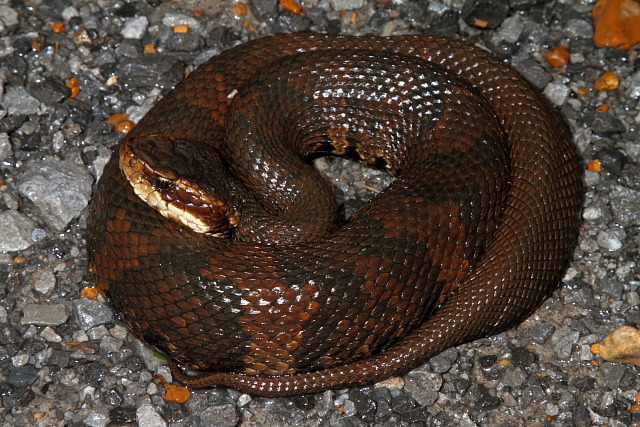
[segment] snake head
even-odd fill
[[[189,150],[194,144],[176,141],[162,134],[128,138],[120,147],[119,158],[120,169],[138,197],[148,205],[165,217],[196,232],[218,237],[229,237],[240,221],[240,213],[232,207],[226,189],[212,187],[207,180],[200,184],[195,182],[201,174],[206,176],[206,168],[199,164],[203,157],[199,156],[198,150]]]

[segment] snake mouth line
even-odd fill
[[[240,219],[240,213],[231,209],[225,202],[217,198],[203,187],[187,179],[178,177],[174,170],[168,169],[162,170],[153,167],[139,155],[135,152],[127,140],[121,146],[119,156],[119,163],[121,171],[139,198],[156,211],[168,219],[176,222],[195,232],[217,237],[228,237],[231,231],[238,226]],[[166,137],[160,136],[145,137],[156,139]]]

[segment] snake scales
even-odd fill
[[[582,169],[566,123],[539,92],[508,67],[481,49],[457,40],[426,36],[368,37],[288,34],[253,41],[223,52],[195,70],[148,113],[122,143],[104,171],[91,204],[88,223],[91,267],[97,284],[135,334],[179,362],[212,373],[188,378],[171,362],[177,379],[193,387],[228,386],[259,395],[290,395],[358,385],[405,372],[450,346],[500,332],[522,321],[559,285],[577,238],[582,197]],[[342,224],[330,190],[306,160],[325,153],[350,157],[397,176],[394,182]]]

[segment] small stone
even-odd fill
[[[513,387],[520,387],[524,382],[527,378],[527,374],[523,370],[519,368],[513,369],[508,369],[503,376],[501,383]]]
[[[551,338],[552,345],[554,350],[558,356],[562,359],[566,360],[570,357],[574,344],[577,344],[580,337],[580,332],[572,330],[569,326],[565,326],[555,331]]]
[[[163,16],[162,20],[162,24],[170,28],[175,27],[179,25],[186,25],[190,31],[200,32],[202,31],[200,22],[196,18],[182,14],[176,13],[168,13]]]
[[[532,339],[532,341],[538,344],[544,343],[552,334],[555,330],[554,326],[548,323],[538,323],[533,326],[529,332],[528,336]]]
[[[241,394],[238,399],[237,403],[239,407],[241,407],[246,406],[250,401],[251,403],[252,399],[250,395],[246,394]]]
[[[13,151],[10,140],[9,135],[5,132],[0,132],[0,162],[7,161],[13,156]]]
[[[483,28],[493,29],[498,27],[504,20],[507,16],[509,8],[508,2],[505,0],[465,0],[461,13],[461,16],[468,25]]]
[[[358,9],[362,7],[366,4],[366,0],[328,0],[334,10],[338,12],[342,11],[353,10]]]
[[[7,379],[7,383],[17,388],[23,388],[28,386],[32,384],[37,380],[39,376],[35,366],[31,364],[28,364],[11,370]]]
[[[144,35],[146,31],[149,24],[147,17],[143,16],[136,17],[127,19],[124,26],[121,31],[121,35],[125,38],[132,39],[141,39]]]
[[[40,293],[45,295],[50,293],[55,288],[56,282],[56,278],[53,272],[49,270],[44,270],[36,281],[34,285],[34,289]]]
[[[0,212],[0,251],[17,251],[26,249],[32,246],[34,242],[31,237],[32,232],[35,227],[35,223],[25,215],[19,212],[11,210]]]
[[[40,334],[40,336],[44,339],[49,342],[58,342],[56,343],[62,342],[62,337],[55,332],[50,326],[46,326]]]
[[[60,325],[66,322],[69,316],[69,312],[65,306],[61,304],[28,304],[23,311],[23,317],[21,320],[22,325],[34,325],[55,326]]]
[[[161,89],[170,89],[179,81],[183,78],[184,72],[184,65],[176,59],[165,55],[156,54],[158,55],[146,55],[142,57],[128,59],[122,62],[121,68],[119,73],[123,83],[135,87],[157,87]]]
[[[19,367],[23,366],[27,364],[29,360],[29,355],[24,353],[21,353],[16,355],[11,358],[13,366],[15,367]]]
[[[119,351],[123,344],[122,340],[110,336],[106,336],[101,339],[100,345],[100,351],[107,354],[112,353]]]
[[[603,136],[610,136],[626,132],[626,128],[623,122],[613,115],[599,111],[591,112],[584,115],[585,121],[591,128],[596,135]]]
[[[90,427],[104,427],[108,425],[110,421],[109,412],[109,407],[101,407],[91,411],[88,415],[83,422],[83,426]]]
[[[41,217],[53,231],[63,231],[72,220],[79,216],[88,203],[91,195],[93,178],[83,167],[70,160],[60,161],[53,158],[48,158],[43,160],[31,162],[18,179],[17,186],[19,191],[36,205]]]
[[[593,37],[593,28],[590,22],[583,19],[570,19],[565,27],[563,31],[564,35],[570,40],[581,39],[579,38],[586,39]]]
[[[220,405],[210,406],[200,413],[200,420],[203,425],[214,425],[222,427],[233,427],[239,424],[240,418],[236,408],[231,404]]]
[[[71,6],[66,6],[62,11],[61,15],[63,19],[67,22],[71,19],[75,17],[79,17],[79,13],[77,9],[75,7]]]
[[[19,16],[17,11],[7,5],[3,4],[4,5],[0,5],[0,21],[4,26],[9,27],[17,26],[19,23]]]
[[[35,98],[23,87],[19,86],[20,87],[8,86],[3,99],[3,105],[4,107],[10,115],[34,115],[38,113],[40,105],[40,101]]]
[[[167,425],[166,421],[162,417],[156,410],[151,401],[148,397],[145,397],[142,402],[138,407],[136,414],[136,420],[139,427],[166,427]]]
[[[617,223],[625,227],[635,225],[640,225],[640,192],[620,185],[613,185],[609,193],[611,211],[616,222]]]
[[[543,90],[544,95],[555,105],[558,106],[563,105],[571,92],[570,88],[563,84],[553,83],[549,83]]]
[[[596,237],[596,241],[601,248],[612,251],[620,250],[624,244],[622,242],[626,236],[626,233],[621,229],[611,229],[598,232]]]
[[[436,373],[413,370],[405,376],[405,383],[404,390],[412,396],[420,405],[427,406],[432,405],[438,399],[438,392],[442,386],[443,380],[441,375]]]
[[[113,320],[113,313],[110,307],[100,301],[87,299],[88,298],[82,298],[74,301],[73,306],[74,312],[84,330],[87,331],[97,326],[106,324]]]
[[[518,15],[514,15],[504,20],[497,32],[501,38],[508,43],[513,44],[517,42],[521,35],[524,29],[524,24],[521,17]]]
[[[443,374],[449,371],[456,360],[459,354],[456,348],[452,347],[444,351],[433,357],[428,361],[433,371],[439,374]]]
[[[72,94],[71,90],[60,78],[47,78],[40,82],[36,83],[30,83],[28,87],[31,94],[42,103],[53,104],[61,102]]]

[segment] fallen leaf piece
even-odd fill
[[[613,362],[628,363],[640,366],[640,330],[634,328],[630,326],[622,326],[607,336],[599,343],[591,347],[592,352],[598,355],[607,361]]]
[[[96,300],[99,294],[99,289],[97,288],[90,287],[86,287],[81,290],[80,296],[84,298],[93,299],[91,300]]]
[[[171,401],[179,403],[183,403],[187,401],[190,396],[190,392],[187,388],[169,384],[165,385],[166,392],[162,397],[167,401]]]
[[[598,91],[604,91],[613,90],[617,88],[619,84],[619,78],[615,73],[611,72],[605,72],[599,77],[595,80],[594,85],[594,89]]]
[[[283,9],[297,15],[304,16],[304,15],[300,6],[297,2],[296,0],[280,0],[280,4]]]
[[[594,33],[593,38],[594,42],[597,47],[610,47],[624,49],[629,49],[634,45],[640,42],[640,3],[635,0],[598,0],[594,6],[592,12],[592,16],[594,24]]]
[[[594,172],[601,173],[602,171],[602,167],[601,163],[599,159],[592,159],[587,165],[587,170]]]
[[[560,45],[550,50],[546,53],[545,58],[550,65],[554,67],[560,67],[565,66],[569,62],[570,54],[567,48],[563,45]]]
[[[246,15],[248,11],[246,6],[245,4],[241,2],[237,2],[232,5],[232,9],[236,17],[241,17]]]

